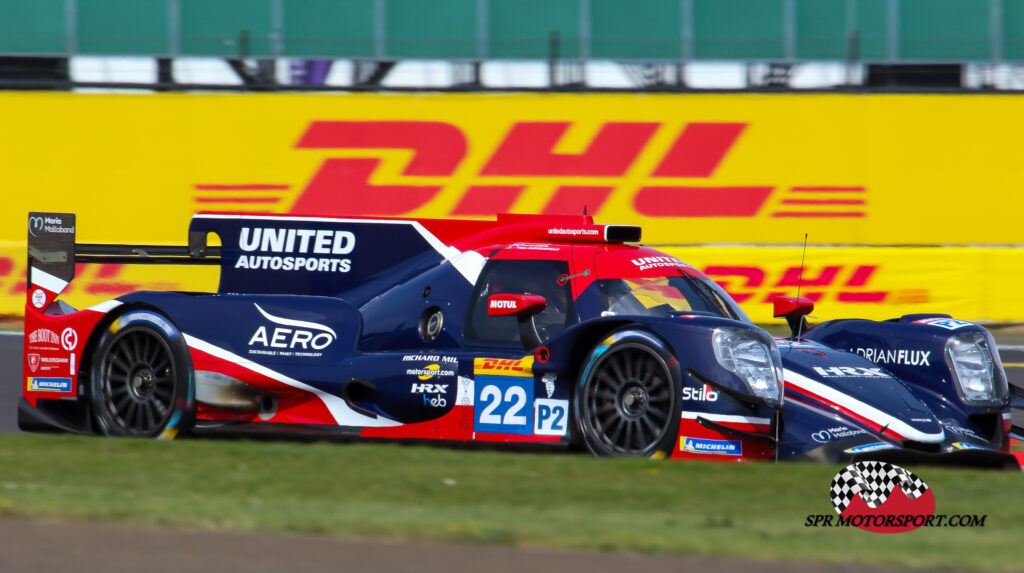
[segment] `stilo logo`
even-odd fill
[[[832,480],[830,494],[833,505],[842,520],[861,529],[882,533],[896,533],[914,530],[929,522],[935,511],[935,500],[929,487],[913,473],[893,464],[874,461],[865,461],[851,464],[838,473]]]

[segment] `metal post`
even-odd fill
[[[588,60],[591,55],[591,4],[590,0],[579,0],[578,11],[579,23],[578,27],[579,33],[579,57],[583,60]]]
[[[377,60],[383,60],[386,56],[386,0],[374,0],[374,55]]]
[[[990,57],[994,65],[1002,62],[1003,56],[1003,4],[1002,0],[990,0],[989,28],[990,38]]]
[[[476,19],[476,57],[478,61],[482,61],[488,58],[489,36],[489,0],[477,0],[476,5],[477,10]]]
[[[680,10],[681,30],[681,62],[677,69],[677,85],[682,86],[686,85],[685,76],[686,65],[694,59],[694,35],[693,26],[694,4],[693,0],[681,0]]]
[[[557,78],[557,68],[559,57],[559,32],[556,30],[551,30],[549,37],[549,85],[552,89],[558,85]]]
[[[65,0],[65,51],[69,56],[73,55],[77,52],[78,44],[77,0]]]
[[[795,60],[797,55],[797,40],[796,42],[797,17],[795,0],[783,0],[783,17],[784,57],[788,60]]]
[[[275,58],[283,57],[284,53],[284,9],[283,0],[272,0],[271,7],[271,49]]]
[[[896,63],[900,56],[899,44],[900,34],[900,0],[888,0],[887,9],[887,18],[888,22],[887,29],[887,57],[891,63]]]
[[[168,0],[167,9],[168,7],[168,30],[167,28],[168,40],[167,44],[169,56],[174,57],[178,56],[181,50],[180,25],[181,27],[180,16],[180,0]]]

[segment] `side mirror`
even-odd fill
[[[527,350],[532,350],[542,344],[533,317],[546,308],[546,300],[543,296],[530,294],[500,294],[488,296],[488,315],[493,317],[510,316],[515,316],[518,321],[520,338]]]
[[[774,315],[777,318],[785,318],[791,330],[791,339],[796,340],[801,332],[807,330],[807,325],[805,317],[813,311],[814,305],[813,301],[805,297],[794,297],[778,296],[773,299]]]
[[[507,316],[528,317],[543,311],[546,307],[546,300],[543,296],[528,294],[501,294],[488,296],[488,314],[491,316]]]

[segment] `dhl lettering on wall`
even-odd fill
[[[1024,249],[949,247],[918,248],[820,247],[808,247],[802,281],[800,277],[801,248],[744,247],[665,247],[665,251],[692,264],[721,285],[755,322],[773,323],[771,300],[780,295],[808,297],[815,302],[814,315],[821,320],[839,318],[865,318],[881,320],[919,312],[941,312],[979,320],[1007,320],[1012,316],[1020,316],[1024,306],[1013,300],[1011,282],[1024,277]],[[989,272],[990,267],[1000,269],[998,273]]]
[[[866,211],[865,187],[856,185],[800,185],[779,190],[773,184],[715,185],[713,176],[749,124],[696,122],[679,125],[654,122],[603,122],[579,154],[554,151],[574,124],[570,122],[511,122],[494,150],[482,149],[482,166],[463,183],[457,172],[464,162],[478,163],[468,156],[468,134],[453,123],[430,121],[312,121],[294,149],[360,150],[371,155],[374,150],[398,149],[412,152],[401,174],[402,178],[436,178],[440,184],[372,184],[380,166],[381,158],[326,158],[289,207],[292,212],[338,215],[406,215],[430,206],[448,183],[462,194],[445,216],[484,216],[514,211],[518,200],[533,186],[552,187],[540,212],[550,214],[600,213],[613,191],[630,193],[635,214],[652,218],[767,217],[780,218],[865,217]],[[266,207],[281,204],[289,185],[264,183],[256,184],[196,184],[196,203],[243,209],[251,205]],[[669,148],[657,151],[653,170],[632,169],[660,129],[675,134]],[[560,184],[577,178],[597,180],[601,185]],[[217,194],[226,191],[253,191],[253,196]],[[770,208],[766,207],[774,194],[778,196]]]
[[[549,213],[589,211],[603,221],[643,225],[645,240],[655,244],[796,244],[808,232],[811,242],[833,244],[1018,244],[1015,216],[1024,206],[1024,196],[1013,185],[1024,176],[1017,135],[1024,131],[1024,119],[1014,98],[895,95],[391,94],[7,94],[0,94],[0,105],[20,111],[8,118],[0,146],[9,167],[6,174],[11,204],[0,216],[0,239],[21,240],[22,214],[31,209],[76,210],[86,240],[184,242],[183,222],[196,210],[475,217],[502,211]]]

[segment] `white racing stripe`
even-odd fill
[[[60,294],[67,286],[68,282],[61,279],[36,267],[33,266],[30,273],[32,286],[38,286],[56,294]]]
[[[190,335],[184,334],[186,342],[189,346],[226,361],[237,364],[288,386],[315,394],[326,406],[338,425],[356,427],[382,427],[401,426],[401,423],[381,417],[371,418],[354,411],[345,402],[342,398],[318,389],[246,359],[229,351],[213,345]]]
[[[115,300],[109,300],[93,306],[84,310],[88,310],[102,313],[106,313],[123,304],[119,301]]]
[[[751,417],[732,415],[712,414],[700,412],[694,412],[682,411],[682,419],[695,419],[699,417],[703,418],[709,421],[716,422],[746,423],[756,425],[770,425],[770,418]]]
[[[799,389],[804,389],[843,407],[881,426],[886,427],[910,440],[927,443],[943,442],[945,435],[943,429],[936,433],[926,433],[916,429],[901,420],[819,382],[813,380],[789,370],[784,370],[784,379],[786,384],[790,384]]]

